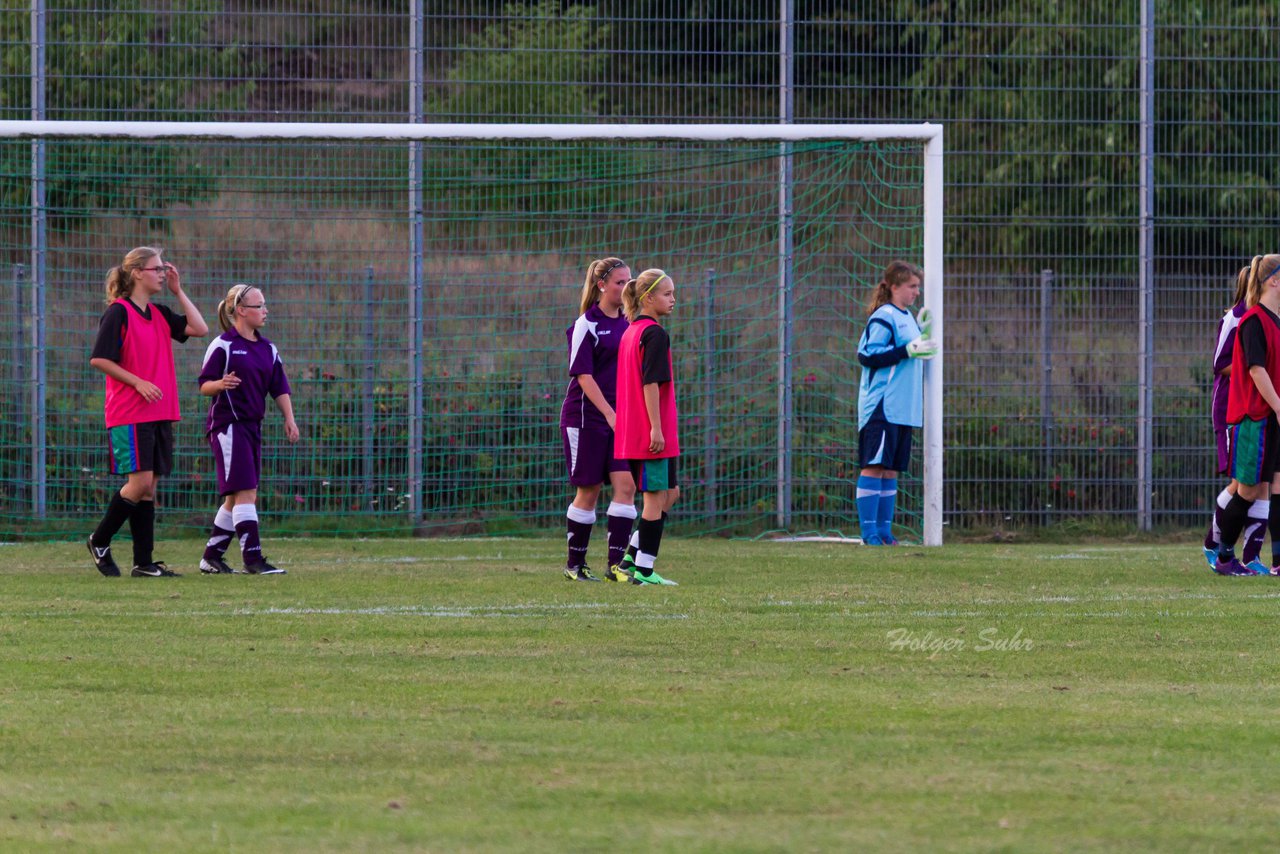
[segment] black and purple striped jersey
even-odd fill
[[[212,433],[229,424],[239,422],[261,422],[266,412],[266,397],[275,398],[292,391],[276,346],[260,335],[256,341],[244,338],[233,328],[214,339],[207,348],[202,369],[197,381],[201,385],[206,382],[221,379],[227,372],[234,372],[241,382],[236,388],[220,392],[212,398],[206,422],[206,434]]]

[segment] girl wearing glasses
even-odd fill
[[[112,473],[126,475],[126,482],[112,498],[100,523],[88,539],[88,547],[97,568],[105,577],[122,575],[109,548],[113,537],[127,520],[133,537],[133,577],[171,577],[178,574],[153,559],[156,490],[160,478],[171,474],[173,454],[173,422],[181,420],[172,341],[205,336],[209,330],[199,311],[182,290],[178,268],[161,260],[161,250],[144,246],[131,250],[120,265],[111,269],[106,280],[107,308],[101,318],[89,365],[106,375],[105,414]],[[166,287],[181,305],[181,314],[151,300]]]
[[[276,346],[259,333],[269,315],[261,289],[245,284],[236,284],[230,289],[218,308],[218,320],[224,332],[208,346],[198,380],[201,394],[212,398],[205,429],[214,458],[219,494],[224,499],[215,516],[212,531],[199,566],[205,574],[229,574],[235,571],[225,561],[225,554],[233,536],[239,540],[245,573],[264,575],[286,574],[266,560],[261,549],[256,501],[261,468],[261,423],[266,411],[265,400],[269,394],[284,417],[287,441],[298,442],[300,433],[294,419],[290,394],[290,385]]]
[[[643,493],[643,508],[634,545],[620,565],[610,570],[612,579],[636,584],[676,585],[653,571],[667,515],[679,495],[676,464],[680,453],[674,375],[669,336],[661,323],[675,308],[675,290],[673,280],[661,269],[649,269],[627,283],[623,291],[623,301],[630,323],[619,348],[617,391],[618,402],[616,454],[627,461],[637,487]]]
[[[626,463],[614,457],[614,442],[618,346],[629,323],[622,311],[622,291],[631,271],[621,259],[610,257],[590,262],[582,290],[579,317],[567,330],[570,378],[561,410],[561,433],[570,482],[576,489],[576,495],[567,510],[568,557],[564,573],[567,579],[579,581],[599,581],[586,564],[589,540],[596,517],[597,502],[605,479],[610,482],[612,493],[607,513],[608,567],[615,567],[623,557],[636,513],[634,504],[635,486]]]
[[[1277,433],[1280,411],[1280,310],[1280,253],[1253,257],[1247,277],[1246,302],[1249,307],[1239,321],[1230,370],[1226,419],[1229,455],[1228,473],[1237,484],[1236,493],[1218,513],[1221,535],[1213,571],[1221,575],[1241,576],[1258,574],[1256,569],[1242,564],[1234,554],[1234,547],[1249,519],[1250,505],[1257,500],[1268,500],[1272,553],[1271,575],[1280,575],[1280,503],[1273,499],[1280,487],[1280,473],[1276,472],[1280,448]]]

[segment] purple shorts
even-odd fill
[[[566,462],[571,485],[588,488],[609,481],[611,472],[629,471],[627,462],[616,460],[613,453],[614,435],[612,431],[585,428],[561,427]]]
[[[209,443],[214,456],[219,494],[224,496],[238,491],[258,489],[261,466],[261,447],[260,424],[249,422],[231,424],[208,435]]]
[[[1219,475],[1227,475],[1230,469],[1230,454],[1228,442],[1228,430],[1225,428],[1214,430],[1217,449],[1217,471]]]

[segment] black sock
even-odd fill
[[[1234,556],[1234,547],[1248,519],[1248,510],[1253,501],[1243,498],[1238,494],[1233,496],[1219,516],[1221,537],[1219,552],[1220,557],[1228,559]]]
[[[652,520],[647,520],[642,517],[639,521],[637,528],[639,536],[638,552],[637,558],[656,561],[660,545],[664,524],[664,519]],[[647,577],[652,571],[652,565],[643,568],[637,562],[637,570]]]
[[[151,499],[137,502],[129,519],[133,542],[134,566],[144,566],[153,562],[155,507],[155,503]]]
[[[109,504],[104,516],[91,536],[91,541],[100,548],[108,546],[114,536],[123,525],[126,520],[130,519],[136,505],[125,498],[117,491]]]

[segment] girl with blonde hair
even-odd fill
[[[601,489],[606,479],[611,485],[611,501],[607,510],[607,568],[621,562],[636,514],[634,503],[635,487],[627,465],[614,457],[617,358],[618,347],[629,322],[622,312],[622,288],[631,276],[628,266],[620,258],[608,257],[589,263],[580,298],[580,315],[568,329],[569,379],[561,409],[560,426],[567,470],[576,494],[566,511],[568,551],[564,574],[569,581],[599,581],[587,564],[587,554]]]
[[[1278,473],[1280,396],[1276,389],[1280,384],[1280,254],[1256,255],[1250,263],[1246,286],[1246,303],[1249,308],[1241,317],[1233,349],[1226,411],[1229,474],[1237,484],[1236,493],[1217,514],[1222,534],[1213,568],[1220,575],[1237,576],[1258,574],[1257,568],[1243,565],[1234,555],[1234,547],[1247,522],[1251,503],[1260,500],[1268,501],[1268,526],[1272,542],[1272,563],[1269,574],[1280,575],[1280,504],[1274,497],[1280,489],[1280,477]]]
[[[661,322],[675,310],[675,283],[662,269],[647,269],[623,288],[623,303],[631,323],[623,337],[619,350],[618,373],[617,455],[628,462],[634,481],[644,500],[633,547],[620,565],[610,569],[609,580],[643,584],[676,586],[676,582],[663,578],[654,569],[668,513],[679,496],[677,465],[680,454],[676,392],[670,337]]]
[[[291,442],[298,442],[300,432],[293,415],[290,386],[278,348],[261,333],[269,315],[262,290],[247,284],[234,284],[217,310],[223,333],[208,346],[199,378],[201,394],[212,398],[206,421],[206,433],[215,464],[219,494],[222,499],[199,567],[205,574],[229,574],[236,571],[223,559],[233,536],[238,539],[245,573],[260,575],[281,575],[286,571],[271,564],[262,553],[256,501],[261,471],[261,424],[266,412],[265,399],[271,396],[284,418],[285,437]]]
[[[172,342],[207,335],[209,326],[183,290],[177,267],[161,259],[161,250],[144,246],[131,250],[119,265],[110,269],[106,281],[106,309],[101,318],[89,364],[106,375],[105,416],[112,473],[126,475],[125,485],[113,496],[100,523],[87,541],[96,568],[106,577],[122,575],[111,553],[111,539],[128,520],[133,540],[133,577],[170,577],[178,575],[153,559],[156,492],[160,478],[171,474],[174,445],[172,423],[181,420]],[[181,315],[151,300],[167,288],[181,305]]]

